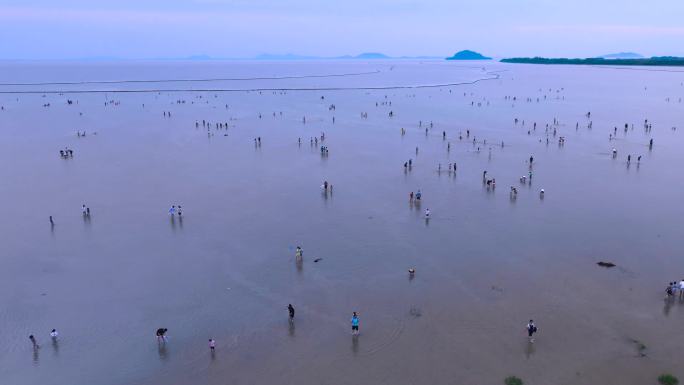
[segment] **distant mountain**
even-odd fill
[[[371,52],[372,53],[362,53],[354,57],[356,59],[389,59],[390,57],[384,54]]]
[[[276,61],[281,60],[357,60],[365,60],[388,59],[441,59],[441,57],[433,56],[410,56],[392,57],[382,53],[372,52],[368,52],[355,55],[346,55],[330,57],[326,56],[311,56],[292,54],[262,54],[255,57],[252,59],[259,60],[272,60]]]
[[[167,56],[133,57],[95,56],[55,59],[66,61],[195,61],[200,62],[207,61],[233,61],[256,60],[270,61],[323,60],[373,60],[377,59],[398,60],[440,60],[444,58],[440,56],[389,56],[382,53],[372,52],[368,52],[355,55],[329,56],[315,56],[294,54],[290,53],[278,54],[265,53],[250,57],[244,56],[240,57],[218,56],[213,56],[206,54],[197,54],[186,56]],[[1,60],[56,60],[54,59],[40,59],[21,58],[9,59],[0,59]]]
[[[462,50],[453,55],[453,56],[446,58],[446,60],[491,60],[491,58],[489,57],[484,56],[480,53],[469,50]]]
[[[312,56],[300,55],[288,53],[289,54],[262,54],[253,58],[259,60],[313,60],[336,59],[359,59],[363,60],[374,59],[389,59],[390,57],[381,53],[362,53],[358,55],[354,56],[350,55],[346,55],[334,57],[330,57]]]
[[[645,57],[640,54],[632,52],[620,52],[618,53],[607,54],[605,55],[599,56],[600,58],[609,59],[641,59]]]

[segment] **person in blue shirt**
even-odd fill
[[[359,320],[358,316],[356,312],[353,312],[353,315],[351,319],[352,331],[352,335],[358,335],[359,333]]]

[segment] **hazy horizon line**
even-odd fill
[[[39,58],[18,57],[14,58],[0,58],[0,61],[112,61],[207,61],[252,60],[256,61],[319,60],[381,60],[385,59],[426,60],[444,60],[454,54],[440,55],[409,55],[393,56],[378,52],[367,51],[355,55],[351,54],[345,54],[333,56],[325,56],[289,53],[263,53],[251,56],[214,56],[207,54],[194,54],[183,56],[134,57],[129,57],[100,55],[76,57],[52,58],[47,57]],[[619,54],[641,54],[634,51],[616,51],[599,55],[575,56],[558,56],[528,55],[510,55],[504,56],[488,54],[473,50],[496,61],[505,58],[530,57],[563,58],[581,59],[588,58],[595,58]],[[661,55],[641,55],[645,58],[664,56],[679,56],[668,54]]]

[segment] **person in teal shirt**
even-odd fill
[[[352,335],[358,335],[359,333],[359,320],[358,316],[356,312],[353,312],[353,315],[351,319],[352,331]]]

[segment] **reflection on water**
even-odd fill
[[[291,317],[288,321],[288,334],[290,337],[294,337],[295,335],[295,323],[293,319]]]
[[[165,361],[168,359],[167,345],[166,342],[159,342],[158,345],[158,353],[160,360]]]
[[[59,352],[59,343],[58,339],[53,337],[52,339],[52,343],[51,343],[53,350],[55,356],[57,356]]]
[[[351,349],[352,347],[352,353],[355,355],[357,355],[359,350],[359,335],[352,335],[351,341],[352,339],[352,344]]]
[[[525,356],[528,361],[535,352],[535,344],[531,342],[527,342],[526,344],[525,351]]]
[[[664,301],[663,311],[663,315],[666,317],[669,316],[671,308],[674,302],[674,299],[672,298],[665,298]]]

